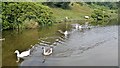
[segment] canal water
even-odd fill
[[[5,66],[117,66],[118,64],[118,26],[114,25],[115,26],[101,26],[103,27],[97,26],[91,26],[91,28],[89,29],[85,29],[81,30],[75,29],[75,24],[79,24],[77,23],[68,24],[70,23],[65,24],[61,23],[60,24],[54,25],[49,27],[37,29],[30,29],[24,30],[20,32],[10,30],[8,31],[3,31],[3,36],[5,39],[2,44],[2,52],[3,50],[2,59],[2,65]],[[57,44],[58,45],[53,46],[53,51],[52,55],[48,56],[46,56],[46,59],[44,63],[41,62],[43,62],[43,58],[44,56],[42,54],[43,50],[42,49],[43,46],[39,44],[41,41],[42,40],[49,42],[50,42],[50,44],[54,43],[56,39],[58,39],[60,36],[61,38],[64,36],[57,30],[62,30],[63,32],[67,30],[69,34],[69,35],[67,38],[63,38],[64,39],[59,41],[62,42]],[[18,50],[20,50],[20,52],[27,50],[31,48],[31,44],[32,45],[34,46],[33,50],[30,55],[31,56],[25,57],[18,63],[16,63],[17,58],[15,53],[13,52],[17,49]],[[44,47],[48,47],[50,46],[46,46]]]

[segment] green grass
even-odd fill
[[[71,6],[71,9],[67,9],[57,8],[51,8],[53,12],[53,14],[56,18],[56,20],[62,20],[66,18],[64,17],[67,17],[71,19],[80,20],[85,20],[84,16],[89,15],[87,16],[91,16],[92,12],[93,14],[94,9],[97,9],[95,8],[90,7],[92,8],[89,7],[91,6],[85,5],[82,6],[76,3],[75,2],[73,6]],[[114,13],[112,13],[110,12],[114,10],[109,10],[110,9],[106,8],[107,11],[105,12],[108,13],[110,16],[111,14],[111,19],[116,18],[117,14],[116,12],[115,14],[115,10]],[[95,7],[103,8],[103,6],[97,6]],[[88,20],[93,21],[93,18],[91,18]],[[105,8],[105,7],[104,6],[104,8]]]
[[[87,6],[80,6],[80,5],[75,3],[72,7],[71,5],[71,9],[67,9],[57,8],[52,8],[53,13],[57,20],[60,20],[65,18],[66,17],[70,18],[71,19],[75,19],[79,20],[84,19],[85,14],[86,15],[90,16],[92,12],[92,9]]]

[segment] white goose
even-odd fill
[[[79,25],[78,28],[79,29],[81,30],[83,28],[82,25]]]
[[[83,26],[79,24],[75,24],[75,26],[74,26],[76,30],[82,30],[83,28]]]
[[[79,29],[79,25],[77,24],[75,24],[75,29],[78,30]]]
[[[65,37],[67,37],[69,33],[68,32],[68,31],[63,32],[62,30],[58,30],[62,35],[63,33]]]
[[[16,49],[14,53],[17,53],[17,58],[18,60],[15,62],[19,62],[20,60],[20,58],[22,58],[30,55],[30,49],[27,51],[25,51],[20,54],[21,53],[17,50]]]

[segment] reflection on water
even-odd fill
[[[16,54],[15,56],[14,51],[17,49],[21,51],[19,52],[27,50],[32,46],[29,45],[34,45],[39,42],[40,42],[41,39],[46,39],[44,38],[50,37],[46,40],[50,42],[51,42],[55,40],[55,38],[61,36],[61,34],[56,31],[60,29],[64,31],[67,30],[69,30],[69,25],[68,25],[67,29],[65,24],[56,24],[58,25],[54,25],[49,27],[37,29],[31,29],[23,30],[22,32],[18,33],[15,31],[9,30],[3,31],[2,35],[3,37],[4,39],[5,37],[5,42],[4,40],[2,46],[3,50],[2,48],[3,53],[2,58],[3,56],[2,61],[3,66],[15,66],[18,64],[14,61],[16,61]]]
[[[49,27],[37,29],[30,29],[24,30],[20,33],[18,33],[15,31],[10,30],[6,31],[3,31],[3,37],[5,38],[5,42],[4,40],[2,46],[3,50],[2,61],[3,66],[16,66],[20,63],[16,63],[16,58],[17,60],[15,53],[14,55],[14,51],[17,49],[21,51],[20,52],[27,50],[32,47],[29,45],[34,45],[35,47],[32,53],[29,57],[26,57],[23,59],[27,60],[32,59],[29,61],[39,61],[41,62],[43,56],[41,55],[42,51],[41,46],[39,45],[43,45],[50,44],[48,45],[55,44],[56,39],[59,39],[59,42],[56,47],[55,45],[54,51],[52,55],[53,58],[58,58],[67,57],[80,54],[87,50],[94,48],[94,47],[99,45],[107,41],[112,37],[115,35],[111,33],[110,29],[113,29],[113,32],[115,32],[115,29],[112,27],[99,27],[91,26],[87,28],[89,29],[83,29],[87,27],[88,23],[85,24],[87,25],[83,25],[81,29],[75,28],[77,26],[75,26],[76,24],[80,26],[80,24],[74,23],[64,23],[66,24],[61,23]],[[70,33],[69,38],[65,38],[62,34],[58,32],[58,30],[62,30],[63,32],[67,30]],[[25,62],[23,60],[23,62],[22,65],[27,65],[23,63]],[[30,62],[30,66],[31,64],[35,65],[34,64]],[[109,34],[110,37],[109,38],[107,34]],[[47,42],[51,42],[49,43],[45,43]],[[36,65],[39,63],[35,63]],[[106,39],[104,38],[105,36],[106,38]],[[58,59],[54,60],[55,61]],[[44,42],[45,40],[46,42]],[[93,29],[90,29],[91,28]],[[105,33],[106,32],[108,33]]]

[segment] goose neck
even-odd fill
[[[43,51],[45,54],[45,48],[44,46]]]
[[[20,54],[18,50],[17,55],[18,57]]]

